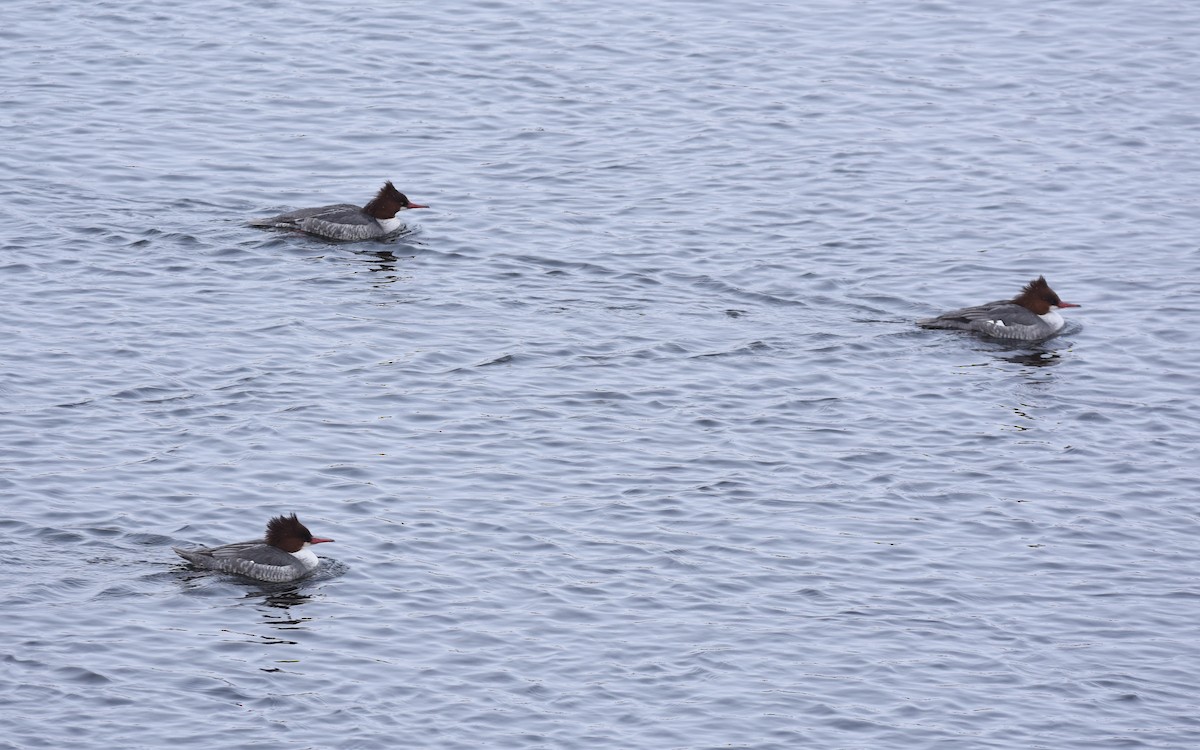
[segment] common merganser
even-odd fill
[[[249,226],[275,228],[296,229],[311,234],[335,240],[358,241],[383,237],[400,229],[404,223],[397,215],[404,210],[426,208],[430,206],[412,203],[404,194],[395,189],[391,181],[387,181],[370,202],[361,208],[352,204],[338,204],[297,210],[272,217],[252,220]]]
[[[918,321],[918,325],[924,328],[966,330],[997,338],[1026,341],[1035,341],[1047,338],[1059,332],[1066,323],[1057,310],[1081,306],[1074,303],[1064,302],[1049,286],[1042,275],[1024,287],[1020,295],[1011,300],[1002,300],[949,312],[934,318]]]
[[[299,579],[313,571],[319,565],[319,558],[310,550],[311,545],[335,541],[331,539],[314,537],[293,512],[291,516],[277,516],[268,521],[265,539],[228,544],[212,548],[201,547],[188,550],[172,547],[176,553],[197,567],[242,575],[262,581],[283,582]]]

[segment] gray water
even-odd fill
[[[1200,126],[1200,6],[1182,2],[501,3],[47,3],[10,0],[0,34],[0,493],[0,748],[1193,748],[1200,746],[1197,533]],[[169,547],[254,538],[271,515],[293,511],[329,543],[313,579],[279,587],[188,569]],[[1024,348],[914,327],[914,319],[1013,294],[1040,273],[1072,303],[1064,335]],[[397,239],[351,245],[245,227],[246,219],[301,206],[366,201],[386,178],[428,209]]]

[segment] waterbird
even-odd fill
[[[312,545],[335,541],[327,538],[314,537],[293,512],[290,516],[275,516],[267,523],[265,538],[258,540],[233,543],[215,547],[200,547],[188,549],[172,547],[176,553],[197,567],[241,575],[262,581],[283,582],[296,580],[307,575],[317,568],[320,561],[311,549]]]
[[[294,229],[325,238],[348,241],[359,241],[383,237],[399,230],[405,223],[398,217],[402,211],[426,208],[430,206],[413,203],[393,186],[392,181],[387,181],[371,201],[361,208],[352,204],[338,204],[297,210],[271,217],[249,221],[250,226],[272,228]]]
[[[1054,335],[1064,327],[1065,321],[1058,311],[1067,308],[1080,307],[1080,305],[1062,301],[1050,287],[1042,275],[1024,287],[1019,295],[1010,300],[1002,300],[956,310],[928,319],[917,321],[918,325],[924,328],[965,330],[996,338],[1023,341],[1038,341]]]

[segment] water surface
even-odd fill
[[[495,3],[329,7],[319,2],[51,5],[16,0],[0,38],[0,168],[1,491],[0,747],[575,748],[1196,748],[1196,701],[1197,298],[1198,76],[1195,7],[1180,3],[1002,2],[983,9],[936,3]],[[295,511],[327,544],[318,576],[295,586],[270,586],[187,570],[169,546],[250,539],[272,514]],[[919,317],[1012,294],[1041,273],[1075,309],[1062,337],[1017,348],[912,325]],[[366,201],[386,178],[422,204],[411,232],[385,242],[347,245],[245,227],[246,218],[301,206]]]

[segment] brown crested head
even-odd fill
[[[1022,290],[1021,294],[1014,298],[1013,302],[1022,306],[1039,315],[1044,315],[1050,311],[1051,307],[1063,308],[1080,306],[1073,303],[1063,302],[1048,284],[1043,275],[1028,283]]]
[[[370,202],[364,206],[364,212],[378,219],[391,219],[401,210],[420,208],[428,208],[428,206],[413,203],[402,193],[395,188],[391,181],[387,181]]]
[[[267,544],[284,550],[288,552],[296,552],[303,548],[305,544],[315,544],[334,540],[314,537],[311,533],[298,519],[297,515],[294,513],[289,516],[278,516],[271,519],[267,525],[265,540]]]

